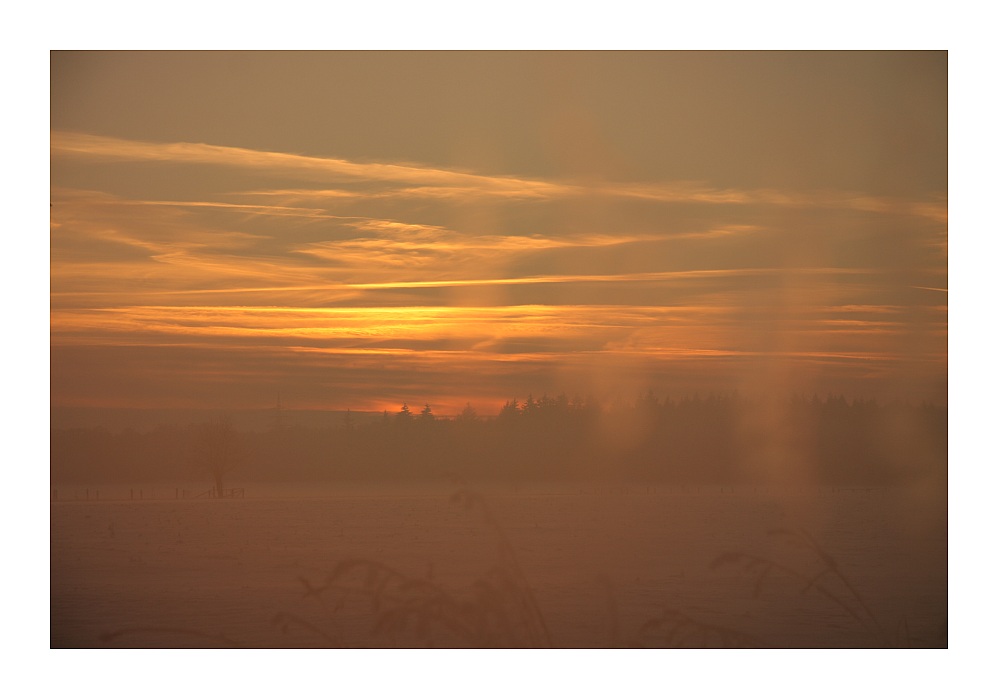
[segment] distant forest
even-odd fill
[[[848,400],[842,397],[796,397],[774,409],[731,394],[661,401],[650,393],[629,405],[603,406],[591,400],[544,396],[506,403],[496,417],[480,418],[470,406],[455,418],[438,418],[429,405],[376,416],[345,413],[338,424],[320,428],[283,424],[278,413],[270,429],[255,431],[230,430],[235,466],[225,479],[231,483],[270,482],[429,482],[450,479],[469,483],[586,482],[634,482],[688,484],[730,484],[793,481],[848,485],[875,485],[945,478],[947,465],[947,409],[935,406]],[[162,426],[152,430],[53,429],[51,433],[51,477],[53,484],[209,482],[204,436],[206,425],[182,426]]]

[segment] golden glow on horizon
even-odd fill
[[[744,318],[742,308],[717,306],[682,307],[529,305],[509,307],[365,307],[349,308],[136,306],[122,308],[53,310],[52,315],[52,345],[81,343],[122,343],[129,337],[144,337],[147,344],[168,343],[190,337],[241,342],[253,338],[277,338],[289,347],[304,340],[320,343],[310,349],[329,353],[400,354],[422,353],[430,358],[436,350],[452,358],[456,351],[491,362],[503,355],[515,361],[535,357],[540,350],[561,361],[569,352],[656,357],[685,355],[883,358],[900,358],[899,348],[909,334],[905,323],[880,319],[803,317],[788,321],[789,327],[773,327],[772,333],[792,336],[800,349],[793,351],[772,347],[772,337],[767,337],[763,348],[744,331],[760,322],[758,318]],[[935,357],[945,356],[945,317],[939,313],[933,327]],[[874,350],[871,335],[884,338]],[[826,309],[827,313],[841,313],[841,309]]]

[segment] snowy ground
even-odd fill
[[[945,647],[947,643],[947,517],[945,495],[927,496],[895,489],[809,489],[618,487],[603,489],[561,487],[482,490],[497,530],[477,506],[467,508],[449,499],[455,489],[437,488],[392,492],[365,488],[312,490],[246,484],[245,500],[174,500],[174,488],[144,488],[142,501],[136,489],[103,487],[100,500],[84,500],[84,489],[64,490],[51,506],[51,643],[53,647],[280,647],[461,645],[431,616],[427,627],[374,633],[374,625],[393,604],[387,597],[376,611],[369,597],[333,589],[307,596],[305,582],[317,588],[340,561],[357,559],[374,568],[389,566],[408,582],[421,581],[459,601],[491,599],[474,586],[498,566],[510,570],[500,546],[508,544],[521,577],[513,580],[512,593],[532,592],[547,636],[497,636],[499,646],[544,642],[563,648],[650,645],[760,645],[774,647],[868,647],[886,645]],[[371,591],[376,579],[342,578],[340,587]],[[728,551],[740,554],[721,566],[710,565]],[[661,620],[656,635],[641,632],[653,619]]]

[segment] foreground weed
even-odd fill
[[[755,578],[753,596],[759,598],[767,582],[779,576],[798,581],[803,584],[799,594],[804,595],[812,591],[824,596],[859,624],[880,647],[909,646],[913,640],[909,635],[906,621],[900,622],[893,637],[887,633],[884,627],[851,581],[843,572],[835,559],[815,541],[809,533],[802,529],[795,530],[780,528],[769,531],[770,535],[782,539],[791,546],[810,553],[817,565],[813,572],[805,573],[793,566],[781,563],[766,557],[740,552],[725,552],[714,560],[710,567],[715,568],[727,565],[737,565]]]
[[[666,609],[659,615],[644,623],[639,629],[634,643],[635,647],[702,648],[758,648],[764,645],[756,637],[727,628],[702,622],[676,610]]]
[[[496,548],[497,563],[473,582],[468,589],[458,592],[448,590],[428,579],[410,576],[381,562],[363,558],[342,559],[318,584],[301,577],[305,597],[314,597],[326,604],[326,596],[334,598],[330,611],[335,615],[356,597],[368,599],[374,618],[371,633],[376,637],[387,640],[393,645],[403,644],[438,645],[457,647],[551,647],[551,637],[543,616],[508,538],[483,497],[473,491],[462,489],[452,495],[451,501],[478,512],[482,516]],[[314,624],[294,615],[282,614],[274,619],[285,630],[296,624],[316,633],[332,645],[341,645],[339,637],[325,632]]]
[[[444,647],[552,647],[551,636],[537,601],[506,534],[483,495],[464,488],[454,493],[450,500],[480,514],[495,548],[496,563],[464,590],[448,590],[428,577],[412,577],[382,562],[363,558],[343,559],[318,583],[300,577],[305,596],[318,600],[335,617],[356,599],[366,600],[373,619],[370,630],[373,636],[392,645],[418,645]],[[781,578],[801,583],[800,594],[816,593],[826,598],[862,627],[874,642],[870,645],[905,647],[925,643],[910,636],[906,620],[899,623],[890,635],[835,559],[805,531],[782,528],[768,532],[793,548],[804,551],[812,562],[805,572],[799,567],[762,556],[741,552],[725,552],[715,558],[710,568],[736,565],[754,577],[753,596],[759,599],[767,585]],[[669,607],[639,626],[633,635],[622,635],[613,584],[607,577],[600,581],[606,603],[608,647],[739,648],[765,647],[769,645],[751,634],[698,620],[685,612]],[[339,633],[328,633],[312,622],[290,614],[281,614],[274,620],[287,631],[295,624],[320,636],[329,646],[343,646]]]
[[[216,646],[226,648],[238,648],[241,644],[237,641],[222,634],[212,634],[194,629],[179,627],[135,627],[100,633],[99,640],[106,644],[125,636],[168,637],[172,635],[184,637],[199,638],[209,641]]]

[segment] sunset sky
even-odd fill
[[[51,58],[51,398],[53,407],[264,409],[278,401],[297,409],[396,410],[403,401],[447,415],[470,403],[485,415],[507,399],[558,393],[629,401],[651,389],[660,397],[737,390],[745,394],[842,393],[851,397],[947,401],[948,272],[947,61],[946,52],[637,52],[423,52],[229,53],[53,52]]]

